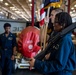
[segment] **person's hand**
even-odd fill
[[[11,60],[14,60],[15,59],[14,55],[12,55]]]
[[[29,63],[31,68],[34,66],[35,60],[34,58],[30,58],[30,59]]]
[[[49,17],[46,16],[44,20],[46,22],[44,23],[49,23]]]
[[[45,55],[45,59],[48,60],[50,56],[50,53],[49,53]]]

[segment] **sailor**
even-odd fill
[[[5,22],[4,27],[5,32],[0,35],[0,41],[1,55],[1,63],[2,71],[2,75],[11,75],[13,67],[14,54],[16,53],[16,47],[17,43],[16,45],[16,39],[15,35],[10,32],[11,26],[9,23],[6,23]]]
[[[72,41],[71,34],[71,32],[67,33],[64,37],[61,37],[61,39],[57,41],[53,47],[48,49],[52,50],[52,54],[51,52],[50,55],[48,59],[46,60],[48,61],[43,61],[32,58],[31,59],[29,62],[30,66],[30,67],[34,67],[36,69],[41,73],[45,75],[72,75],[72,73],[75,69],[75,49],[74,45]],[[56,14],[54,23],[53,27],[54,25],[54,30],[58,32],[62,31],[64,29],[72,24],[72,19],[70,15],[68,13],[64,12],[59,12],[61,13]]]

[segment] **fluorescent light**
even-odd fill
[[[18,10],[16,8],[12,8],[12,10]]]
[[[18,10],[14,7],[10,7],[11,10]]]
[[[2,10],[0,13],[1,14],[3,14]]]
[[[76,7],[76,5],[73,6]]]
[[[29,5],[32,6],[32,4]]]
[[[13,9],[15,7],[10,7],[10,9]]]
[[[0,0],[0,2],[3,2],[3,0]]]
[[[73,12],[74,14],[75,10],[73,10]]]
[[[31,0],[28,1],[31,2]]]
[[[35,11],[36,13],[38,12],[36,11]]]
[[[13,16],[11,16],[12,19],[17,19]]]
[[[7,6],[10,4],[6,3],[4,4]]]
[[[74,16],[74,14],[71,14],[71,16]]]
[[[72,11],[70,11],[70,14],[72,14]]]
[[[18,14],[22,12],[19,11],[14,11]]]
[[[73,10],[74,8],[75,7],[70,8]]]

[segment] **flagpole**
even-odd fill
[[[44,7],[43,0],[41,0],[40,5],[41,3],[40,10],[40,42],[41,50],[43,50],[43,45],[42,45],[44,38],[44,22],[45,14]]]
[[[46,19],[48,21],[45,22],[44,29],[44,47],[43,47],[45,50],[47,38],[47,34],[48,22],[49,15],[50,11],[50,7],[48,7]]]

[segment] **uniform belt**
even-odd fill
[[[3,50],[11,50],[13,48],[0,48]]]
[[[7,51],[9,49],[7,48],[3,48],[1,49]]]

